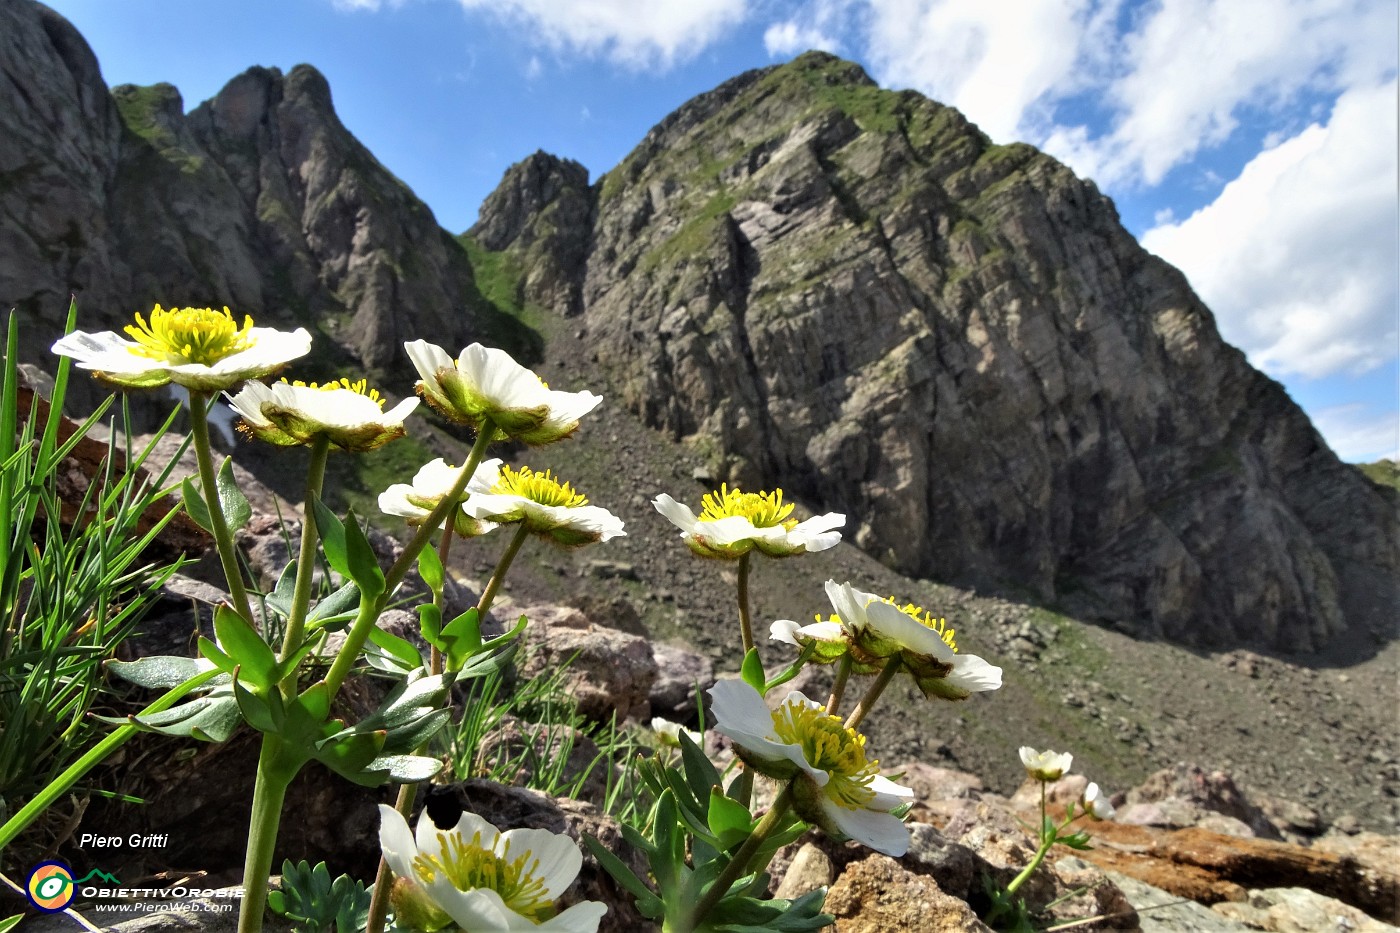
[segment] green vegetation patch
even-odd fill
[[[159,156],[186,174],[197,174],[204,168],[206,159],[182,147],[175,133],[157,119],[158,113],[180,103],[179,91],[167,82],[148,86],[124,85],[113,89],[112,95],[124,124],[130,132],[150,145]]]
[[[722,191],[713,195],[705,205],[673,235],[646,255],[639,264],[642,271],[649,271],[664,263],[700,254],[712,241],[718,225],[739,201],[735,192]]]
[[[546,310],[523,300],[525,271],[518,257],[509,251],[490,251],[465,232],[454,239],[465,250],[474,275],[476,293],[474,303],[484,342],[501,347],[525,365],[531,365],[543,358],[544,340],[540,331]]]
[[[1358,469],[1372,482],[1380,486],[1400,491],[1400,464],[1393,460],[1383,459],[1373,463],[1356,465]]]

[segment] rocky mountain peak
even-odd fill
[[[578,314],[581,304],[580,287],[596,202],[596,191],[589,186],[588,170],[581,164],[538,151],[508,169],[501,183],[482,205],[479,222],[467,232],[482,248],[492,251],[512,251],[526,271],[521,284],[521,299],[566,315]]]
[[[1097,187],[1028,145],[995,145],[957,111],[912,92],[881,91],[858,66],[815,52],[783,66],[747,73],[680,107],[601,181],[580,288],[584,339],[625,402],[653,426],[710,453],[714,476],[749,486],[784,486],[818,508],[847,512],[854,541],[901,572],[1033,598],[1133,631],[1196,644],[1254,643],[1286,651],[1310,651],[1350,632],[1366,640],[1373,626],[1388,632],[1400,552],[1395,503],[1334,456],[1283,391],[1219,338],[1212,316],[1177,271],[1140,248]]]
[[[325,78],[312,68],[250,69],[188,114],[170,85],[107,91],[90,50],[69,24],[36,2],[0,3],[0,214],[0,301],[27,315],[25,358],[42,360],[74,291],[87,329],[115,326],[154,303],[228,304],[263,321],[318,330],[314,367],[403,371],[399,342],[425,333],[452,347],[480,338],[511,347],[537,339],[514,316],[527,304],[575,318],[570,358],[592,360],[613,394],[651,426],[703,453],[716,480],[785,489],[814,509],[845,511],[853,542],[900,572],[1042,602],[1137,633],[1204,645],[1249,643],[1287,652],[1317,650],[1337,640],[1393,636],[1400,539],[1397,498],[1337,459],[1282,389],[1220,340],[1213,318],[1177,271],[1143,250],[1122,227],[1110,200],[1054,160],[1025,145],[996,145],[956,111],[915,93],[880,90],[858,66],[820,52],[734,78],[665,117],[618,166],[592,185],[578,164],[539,152],[513,167],[460,242],[339,123]]]
[[[430,332],[455,345],[479,333],[484,308],[466,253],[436,222],[431,211],[347,131],[336,115],[327,79],[309,64],[288,71],[254,66],[231,80],[215,97],[186,113],[178,89],[168,84],[106,90],[91,50],[70,25],[46,7],[26,1],[0,5],[0,27],[6,64],[0,120],[0,207],[10,219],[0,231],[0,300],[32,315],[38,326],[26,329],[25,357],[39,359],[55,337],[70,293],[77,292],[86,329],[113,328],[154,303],[227,304],[268,324],[303,324],[319,331],[318,364],[382,372],[404,366],[398,346],[404,339]]]

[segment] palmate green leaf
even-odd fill
[[[385,591],[386,579],[375,554],[357,520],[353,510],[348,510],[344,530],[350,578],[356,582],[362,592],[371,597],[376,597]]]
[[[197,739],[201,741],[224,742],[243,720],[231,690],[222,689],[207,696],[201,696],[159,713],[121,718],[97,716],[99,720],[118,725],[134,725],[144,731]]]
[[[270,691],[266,697],[257,695],[242,685],[238,677],[234,677],[232,688],[241,717],[253,728],[264,733],[282,733],[285,722],[285,714],[282,707],[281,694],[275,690]]]
[[[297,565],[297,561],[289,561],[282,570],[272,593],[265,595],[265,603],[280,616],[285,619],[291,615],[291,605],[294,594]]]
[[[449,668],[458,668],[483,645],[480,628],[478,611],[473,607],[460,614],[441,629],[439,648],[447,655]],[[524,615],[516,627],[519,631],[523,631]]]
[[[385,736],[383,732],[356,732],[342,731],[313,746],[312,756],[342,775],[359,783],[357,778],[382,751]]]
[[[345,528],[339,518],[317,497],[312,497],[311,502],[314,512],[318,534],[321,540],[322,549],[328,563],[332,569],[345,578],[353,579],[348,561]]]
[[[264,694],[276,687],[277,659],[272,650],[255,629],[237,613],[225,605],[220,605],[215,610],[214,627],[219,647],[240,669],[239,678],[257,693]]]
[[[446,645],[441,636],[441,608],[433,603],[425,603],[417,607],[419,616],[420,632],[427,643],[441,651],[446,651]]]
[[[420,669],[424,664],[418,650],[412,643],[381,628],[376,626],[369,629],[368,641],[383,651],[385,655],[397,662],[396,666],[384,669],[405,673]]]
[[[766,678],[760,657],[756,648],[750,648],[743,660],[741,666],[741,679],[756,690],[762,697],[766,688]]]
[[[431,779],[441,771],[444,763],[439,759],[425,756],[404,754],[380,756],[370,763],[366,772],[385,775],[378,783],[394,782],[403,784],[423,782]]]
[[[248,501],[238,486],[233,473],[232,457],[225,457],[216,478],[218,498],[225,521],[230,531],[235,531],[243,527],[252,518],[252,510]]]
[[[213,524],[205,501],[190,478],[185,478],[181,484],[181,496],[186,511],[194,522],[203,529],[212,533]]]
[[[441,592],[444,584],[445,574],[443,564],[436,551],[430,547],[425,547],[420,552],[417,565],[420,575],[432,593],[437,594]]]
[[[711,788],[707,818],[709,831],[717,838],[722,849],[728,850],[749,837],[755,824],[749,809],[738,802],[726,796],[721,788],[717,785]]]
[[[360,599],[360,590],[353,580],[347,580],[343,585],[319,601],[309,614],[307,619],[308,627],[320,628],[324,627],[332,631],[337,629],[336,623],[348,621],[353,618]]]
[[[679,735],[679,739],[686,780],[696,800],[704,800],[710,793],[710,789],[721,784],[721,775],[699,746],[683,729]]]

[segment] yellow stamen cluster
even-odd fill
[[[539,473],[524,465],[517,470],[505,465],[491,490],[492,494],[516,495],[547,506],[574,508],[586,505],[589,500],[579,493],[567,482],[560,483],[549,470]]]
[[[506,852],[499,855],[482,844],[481,833],[475,833],[469,842],[461,833],[438,833],[441,855],[418,855],[413,864],[415,872],[425,884],[431,884],[439,872],[458,890],[489,889],[498,893],[510,909],[538,923],[553,916],[553,903],[547,898],[545,880],[538,876],[541,861],[528,850],[512,859],[508,842]]]
[[[227,306],[221,312],[208,308],[177,308],[165,310],[158,303],[152,310],[149,322],[138,311],[134,325],[127,325],[124,329],[137,345],[135,352],[148,358],[169,362],[211,365],[250,346],[250,331],[253,326],[251,317],[246,316],[240,329]]]
[[[840,718],[800,702],[790,702],[772,712],[775,733],[782,742],[797,745],[810,765],[828,773],[831,778],[824,790],[833,801],[847,809],[859,809],[867,805],[876,795],[869,785],[878,773],[878,761],[867,761],[864,747],[865,737],[851,728],[845,727]]]
[[[942,641],[951,649],[956,652],[955,629],[948,627],[944,617],[935,617],[930,613],[915,604],[910,603],[900,607],[900,611],[939,635]],[[893,597],[889,597],[884,601],[893,605],[895,601]]]
[[[747,518],[755,528],[782,526],[789,530],[797,524],[797,520],[788,518],[794,507],[792,503],[784,503],[782,489],[771,492],[745,493],[737,488],[731,490],[726,484],[722,484],[720,490],[705,495],[702,500],[701,520],[714,521],[724,518],[738,516]]]
[[[369,388],[366,378],[353,382],[347,378],[343,378],[322,384],[313,381],[309,383],[299,380],[289,382],[284,377],[281,382],[294,386],[325,391],[348,390],[368,398],[379,406],[382,411],[386,400],[377,389]]]

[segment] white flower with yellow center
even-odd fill
[[[384,513],[403,517],[409,526],[420,526],[454,486],[462,468],[449,465],[440,457],[424,465],[415,475],[411,484],[393,484],[378,496],[378,505]],[[494,523],[475,519],[459,508],[454,515],[454,531],[458,536],[466,538],[483,535],[499,527]],[[482,462],[474,475],[496,475],[502,462],[499,458]]]
[[[731,489],[726,485],[702,498],[702,513],[698,518],[689,507],[666,494],[659,495],[653,502],[654,507],[681,530],[683,540],[698,556],[723,559],[737,559],[755,548],[770,556],[785,557],[809,551],[823,551],[839,542],[841,534],[835,529],[845,525],[845,515],[831,512],[799,522],[789,517],[795,506],[784,502],[781,488],[772,492],[746,493],[737,488]]]
[[[865,738],[801,693],[792,691],[778,709],[770,711],[759,692],[741,680],[725,680],[710,688],[715,729],[735,742],[736,752],[751,768],[780,780],[794,779],[794,805],[798,815],[838,837],[848,837],[884,854],[899,857],[908,850],[909,833],[903,822],[889,811],[912,799],[913,791],[879,775],[877,762],[866,759]]]
[[[898,656],[926,696],[955,700],[964,699],[972,693],[998,689],[1002,684],[1002,670],[977,656],[961,654],[956,651],[955,631],[947,626],[946,619],[937,617],[915,605],[896,606],[893,600],[860,591],[849,585],[827,581],[825,588],[835,614],[832,618],[845,628],[851,641],[853,656],[858,663],[880,664],[883,660]]]
[[[73,358],[81,368],[92,370],[102,380],[124,387],[152,387],[174,383],[196,391],[221,391],[245,380],[267,376],[310,351],[311,336],[303,327],[289,333],[254,325],[247,315],[240,327],[227,307],[218,312],[210,308],[174,308],[167,310],[156,304],[148,321],[140,312],[135,315],[135,324],[124,327],[131,340],[110,331],[91,333],[76,331],[53,343],[52,352]]]
[[[661,717],[654,717],[651,721],[651,728],[661,745],[673,747],[680,747],[680,738],[683,733],[694,743],[698,746],[703,747],[703,735],[699,732],[685,727],[680,724]]]
[[[1090,782],[1086,787],[1082,799],[1082,805],[1085,811],[1094,820],[1106,820],[1114,818],[1116,811],[1107,796],[1103,794],[1096,783]]]
[[[355,452],[373,450],[405,434],[402,421],[420,404],[417,398],[406,399],[388,411],[384,411],[385,400],[363,380],[353,382],[343,379],[325,384],[281,381],[270,385],[251,381],[237,395],[228,397],[231,406],[243,419],[237,428],[245,434],[280,446],[311,445],[319,438],[324,436],[334,448]]]
[[[1051,750],[1039,751],[1027,745],[1019,748],[1019,756],[1028,774],[1037,781],[1048,782],[1056,781],[1071,768],[1073,757],[1071,753],[1057,753]]]
[[[819,614],[815,622],[803,625],[791,620],[775,620],[770,627],[770,639],[801,648],[812,648],[810,660],[816,663],[826,664],[835,662],[850,653],[851,638],[846,629],[835,616],[824,621]],[[873,673],[878,671],[882,665],[856,662],[851,669],[855,673]]]
[[[551,390],[534,372],[520,365],[505,351],[475,343],[463,349],[455,361],[440,347],[423,339],[405,343],[405,348],[421,379],[415,388],[431,407],[455,422],[468,424],[479,429],[484,419],[489,419],[503,436],[532,445],[544,445],[568,436],[578,428],[579,420],[601,402],[601,397],[589,392],[567,392]]]
[[[452,922],[469,933],[530,930],[552,933],[595,933],[607,907],[598,901],[582,901],[556,914],[555,902],[576,878],[583,864],[578,845],[569,836],[538,829],[514,829],[504,832],[475,814],[464,812],[452,830],[439,830],[424,811],[413,834],[404,817],[391,807],[380,804],[380,840],[385,859],[397,878],[391,896],[399,920],[424,929],[433,924],[423,922],[430,917],[440,926]],[[447,917],[435,917],[434,906]]]
[[[570,483],[558,480],[549,471],[537,472],[525,465],[517,469],[505,465],[498,470],[479,469],[468,484],[469,497],[463,504],[464,511],[473,518],[504,524],[523,523],[529,531],[551,539],[565,546],[575,546],[602,541],[625,535],[622,521],[604,508],[589,505],[586,497],[575,490]]]

